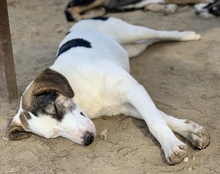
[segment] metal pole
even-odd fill
[[[15,70],[13,57],[12,48],[11,38],[10,31],[8,15],[7,4],[6,0],[0,0],[0,100],[3,101],[7,101],[11,102],[13,99],[17,99],[18,97],[17,87],[16,80]]]

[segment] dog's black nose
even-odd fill
[[[86,146],[90,145],[94,140],[94,136],[93,133],[87,131],[87,133],[86,131],[83,137],[83,144]]]

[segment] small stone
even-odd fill
[[[186,163],[190,160],[189,159],[188,157],[185,157],[183,161]]]
[[[190,167],[189,166],[188,171],[192,171],[193,169],[194,168]]]
[[[175,4],[169,4],[165,6],[165,11],[164,12],[166,15],[174,13],[177,11],[177,5]]]
[[[195,161],[196,159],[195,155],[194,157],[193,155],[192,160]]]
[[[100,138],[104,140],[108,139],[107,138],[107,131],[109,130],[106,129],[104,130],[100,133]]]

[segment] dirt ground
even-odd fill
[[[189,143],[189,162],[171,166],[166,164],[160,147],[147,128],[146,124],[142,121],[123,116],[117,116],[113,118],[102,118],[94,120],[98,134],[107,128],[107,140],[102,140],[98,135],[93,144],[87,147],[83,147],[63,138],[47,139],[34,135],[28,139],[16,142],[0,140],[0,173],[9,174],[32,174],[45,173],[66,174],[73,173],[82,174],[86,173],[105,174],[143,174],[174,173],[183,174],[187,173],[194,174],[208,173],[209,174],[220,173],[220,121],[219,117],[220,111],[220,50],[220,23],[218,18],[202,19],[195,16],[193,7],[186,7],[174,15],[164,16],[164,14],[139,11],[108,15],[115,16],[131,23],[162,30],[194,30],[201,34],[202,38],[200,41],[159,43],[151,46],[145,53],[131,60],[131,73],[139,82],[145,86],[158,108],[171,115],[192,120],[206,127],[211,136],[211,144],[205,149],[201,151],[193,149]],[[8,0],[8,6],[18,86],[19,94],[23,92],[25,88],[40,72],[53,63],[58,45],[72,23],[67,23],[63,14],[63,10],[69,0],[25,1],[18,0]],[[18,100],[10,104],[0,102],[0,114],[2,119],[0,123],[0,132],[1,138],[10,117],[14,115],[18,107]]]

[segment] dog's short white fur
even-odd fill
[[[158,140],[164,152],[166,160],[169,164],[175,164],[181,162],[187,155],[187,145],[180,141],[174,134],[174,132],[179,134],[191,142],[192,145],[200,149],[205,148],[209,143],[209,136],[203,127],[189,120],[178,119],[168,115],[157,109],[157,108],[143,86],[138,83],[129,73],[129,58],[136,56],[143,52],[147,47],[155,42],[167,40],[184,41],[195,40],[199,40],[201,36],[192,31],[179,32],[177,31],[158,31],[139,26],[129,24],[119,19],[113,18],[98,18],[96,19],[84,20],[77,23],[72,27],[61,43],[58,52],[58,56],[54,64],[50,67],[28,86],[21,98],[19,111],[9,123],[5,138],[12,139],[21,139],[25,132],[31,132],[47,138],[52,138],[60,136],[65,137],[77,143],[87,145],[91,144],[96,133],[95,127],[93,123],[90,119],[97,118],[101,116],[111,116],[121,114],[144,120],[153,136]],[[62,46],[69,41],[76,39],[76,44],[69,47]],[[49,82],[55,80],[56,82]]]

